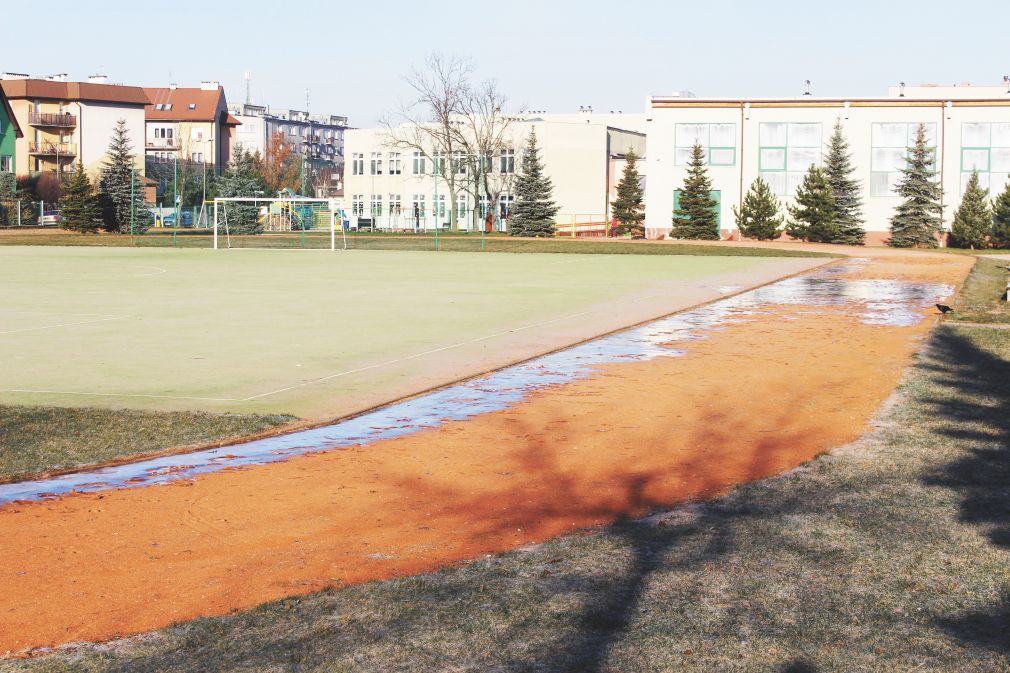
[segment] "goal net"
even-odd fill
[[[340,199],[279,196],[275,197],[218,197],[212,201],[213,249],[250,248],[288,248],[347,249],[346,234],[346,219]]]

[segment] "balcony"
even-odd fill
[[[38,127],[63,128],[74,128],[77,124],[77,120],[76,116],[68,113],[45,113],[31,112],[29,116],[29,124]]]
[[[61,156],[73,157],[77,156],[77,148],[76,144],[67,143],[41,142],[31,141],[29,144],[29,155],[42,156]]]

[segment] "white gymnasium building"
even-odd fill
[[[483,219],[472,212],[489,213],[487,227],[504,230],[514,196],[510,181],[521,166],[522,152],[531,129],[535,127],[541,159],[554,185],[554,197],[560,209],[557,219],[559,233],[603,233],[610,216],[610,208],[629,148],[642,157],[645,152],[644,115],[594,114],[590,110],[572,114],[527,113],[515,117],[508,131],[507,146],[483,163],[496,184],[503,186],[495,204],[479,203],[472,193],[458,191],[454,203],[444,177],[433,177],[433,147],[421,152],[395,146],[386,128],[348,129],[344,136],[345,167],[343,204],[352,229],[363,228],[402,230],[448,228],[451,209],[456,208],[458,226],[464,230],[476,228]],[[460,161],[460,180],[472,179],[465,169]]]
[[[1010,90],[1005,82],[1002,86],[942,86],[890,87],[887,97],[871,98],[706,99],[677,96],[649,98],[644,126],[647,134],[646,236],[659,239],[670,231],[676,195],[684,181],[691,146],[697,141],[705,148],[719,213],[720,226],[725,238],[738,236],[732,210],[755,178],[761,176],[786,204],[790,201],[810,164],[820,165],[836,120],[841,120],[852,153],[857,177],[861,182],[868,244],[881,244],[888,236],[889,218],[900,199],[892,192],[918,124],[926,124],[929,141],[935,147],[945,202],[944,220],[948,228],[971,170],[978,170],[982,182],[994,195],[1010,180]]]

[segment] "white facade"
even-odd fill
[[[344,207],[351,217],[351,228],[370,226],[383,229],[432,229],[438,224],[444,228],[451,224],[451,210],[455,209],[457,226],[464,230],[478,228],[483,221],[496,230],[505,230],[513,198],[514,176],[521,168],[522,152],[531,129],[535,127],[541,160],[554,185],[554,198],[560,209],[556,220],[560,229],[594,225],[604,227],[609,218],[610,204],[625,152],[632,148],[642,157],[645,149],[645,134],[609,126],[604,120],[571,115],[528,115],[514,121],[508,132],[508,148],[490,158],[490,179],[496,185],[494,203],[485,195],[481,204],[473,195],[483,190],[457,188],[453,195],[445,176],[433,177],[432,149],[422,153],[394,145],[386,128],[348,130],[345,135]],[[472,184],[474,176],[465,168],[452,179],[460,184]],[[434,203],[439,203],[436,217]]]
[[[87,170],[96,171],[105,164],[109,146],[115,128],[119,120],[125,120],[128,136],[136,161],[137,172],[142,172],[144,168],[144,159],[145,115],[143,107],[136,106],[128,107],[112,103],[93,101],[79,101],[80,114],[79,129],[81,162]]]
[[[1010,98],[941,99],[903,97],[872,99],[706,100],[652,97],[647,121],[649,178],[646,184],[646,236],[663,237],[671,230],[675,193],[683,185],[689,148],[698,140],[706,151],[724,237],[737,234],[732,209],[759,174],[773,187],[783,205],[791,202],[796,187],[811,164],[821,166],[826,145],[836,120],[840,120],[849,143],[857,179],[861,181],[867,243],[882,243],[888,236],[890,217],[901,199],[892,192],[918,124],[926,123],[929,138],[936,148],[937,166],[945,197],[944,219],[948,227],[972,168],[979,170],[983,186],[1000,191],[1010,179]]]

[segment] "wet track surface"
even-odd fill
[[[586,378],[600,365],[683,355],[687,342],[703,338],[716,330],[785,305],[812,311],[843,308],[865,325],[907,327],[923,320],[923,310],[951,293],[950,284],[841,278],[866,261],[854,259],[804,275],[781,281],[519,364],[326,426],[222,447],[79,472],[51,478],[0,485],[0,506],[17,501],[42,500],[76,492],[93,492],[161,484],[227,469],[282,461],[294,456],[366,445],[511,407],[544,388]]]

